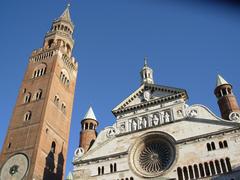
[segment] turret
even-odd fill
[[[80,143],[79,147],[82,147],[84,150],[84,152],[87,152],[93,144],[94,143],[97,136],[97,134],[96,129],[98,125],[98,121],[97,121],[94,113],[92,107],[90,107],[86,114],[84,118],[81,122],[82,127],[82,131],[80,133]]]
[[[141,82],[142,84],[146,83],[147,84],[154,84],[153,75],[153,70],[149,67],[148,66],[147,61],[147,57],[145,57],[144,60],[144,66],[141,71],[141,73],[140,71],[142,81]]]
[[[218,75],[217,78],[217,82],[216,87],[214,92],[218,100],[218,103],[222,118],[228,120],[232,119],[229,117],[232,112],[240,113],[240,112],[237,100],[232,90],[232,85],[227,82],[222,76]]]

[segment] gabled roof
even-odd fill
[[[216,87],[218,87],[225,84],[229,84],[220,74],[219,76],[218,74],[217,79]]]
[[[116,115],[123,112],[135,109],[137,109],[151,105],[166,102],[172,100],[180,99],[181,98],[185,100],[189,98],[188,97],[186,90],[182,89],[164,86],[160,85],[152,84],[146,84],[146,83],[142,85],[135,91],[118,105],[112,110],[113,114]],[[144,91],[151,91],[151,97],[148,101],[144,101],[143,99],[143,95]]]

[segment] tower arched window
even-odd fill
[[[228,94],[232,94],[232,92],[231,88],[227,88]]]
[[[222,89],[223,96],[227,95],[227,89],[223,88],[225,89]]]
[[[59,104],[60,99],[58,95],[55,95],[54,99],[54,103],[57,107]]]
[[[36,100],[40,100],[42,96],[42,90],[40,88],[36,93],[35,98],[36,96]]]
[[[90,123],[90,127],[89,128],[90,130],[95,129],[93,127],[93,123]]]
[[[25,113],[24,116],[24,121],[29,121],[31,118],[31,114],[32,116],[31,111],[29,111]]]
[[[35,68],[33,73],[32,78],[36,78],[42,76],[46,74],[47,65],[44,63],[42,63]]]
[[[69,44],[66,45],[67,51],[68,56],[69,55],[71,51],[71,48]]]
[[[53,141],[51,147],[51,152],[54,153],[55,153],[56,149],[56,145],[55,141]]]
[[[89,129],[88,128],[88,123],[85,123],[85,130]]]
[[[69,86],[70,82],[69,74],[68,74],[67,70],[63,69],[62,70],[60,74],[60,79],[62,83],[66,86]]]
[[[48,48],[51,48],[52,45],[54,41],[55,40],[51,39],[49,40],[48,41]]]
[[[29,92],[25,95],[24,102],[25,103],[29,103],[31,99],[31,93]]]
[[[61,110],[65,115],[66,111],[66,106],[64,102],[63,101],[61,108]]]

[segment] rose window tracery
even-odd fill
[[[160,175],[170,167],[173,162],[175,158],[175,152],[174,141],[169,138],[164,134],[164,135],[158,132],[152,132],[139,138],[131,150],[130,155],[130,160],[132,169],[138,174],[145,177],[156,177]]]

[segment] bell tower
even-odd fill
[[[0,159],[0,180],[27,179],[41,180],[56,179],[60,180],[64,178],[71,118],[78,67],[78,64],[72,54],[72,50],[74,45],[74,41],[72,36],[74,27],[70,17],[69,6],[67,7],[61,16],[53,21],[50,31],[46,33],[44,40],[43,47],[33,51],[30,57],[27,69],[21,85],[8,129],[4,144],[2,148]]]
[[[222,118],[230,121],[229,116],[232,112],[239,113],[240,113],[240,111],[237,100],[234,94],[233,95],[232,85],[227,82],[222,76],[218,75],[217,78],[217,82],[216,87],[214,92],[218,100],[218,103]]]
[[[98,125],[98,121],[97,121],[94,113],[92,107],[90,107],[86,114],[84,118],[81,122],[82,126],[82,131],[80,133],[80,143],[79,147],[82,147],[84,150],[84,152],[87,152],[94,142],[97,137],[97,134],[96,129]]]

